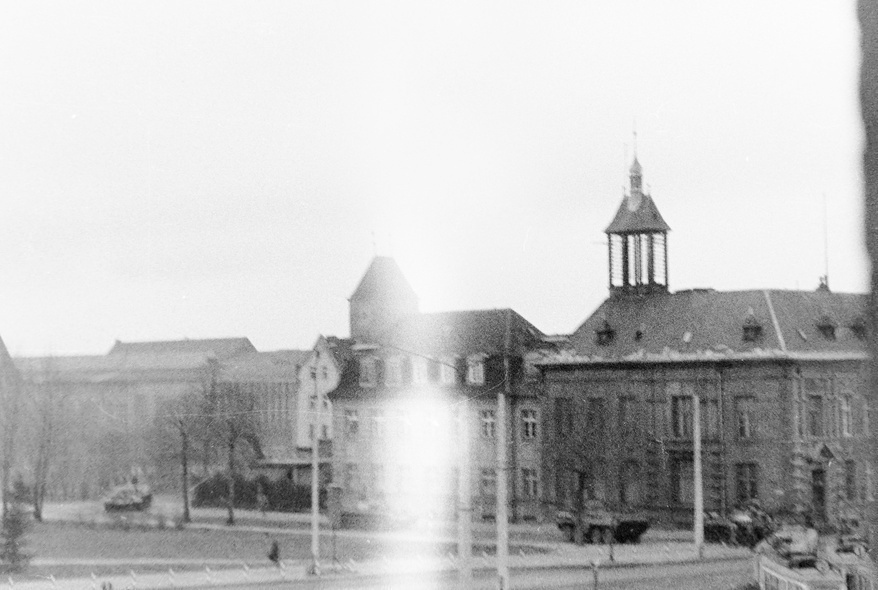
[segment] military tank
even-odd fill
[[[145,511],[150,507],[152,500],[152,495],[149,486],[135,483],[127,483],[113,489],[106,497],[104,501],[104,507],[106,512],[137,511]]]

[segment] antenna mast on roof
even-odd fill
[[[636,121],[636,117],[634,117],[633,124],[633,154],[635,160],[637,157],[637,138]]]
[[[829,263],[828,240],[827,202],[825,191],[823,194],[823,216],[824,250],[824,274],[823,279],[821,282],[828,290],[829,286]]]

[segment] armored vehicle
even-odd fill
[[[612,543],[638,543],[642,535],[650,526],[648,521],[642,514],[610,511],[599,501],[591,500],[584,503],[582,509],[578,512],[562,511],[557,514],[556,521],[559,528],[571,542]]]
[[[152,495],[149,486],[132,483],[128,483],[114,488],[106,497],[104,503],[104,507],[107,512],[120,511],[144,511],[150,507],[152,499]]]

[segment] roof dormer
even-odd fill
[[[837,325],[831,317],[825,314],[819,317],[816,324],[817,329],[826,340],[832,341],[836,340],[836,331]]]
[[[747,315],[744,320],[742,326],[742,340],[745,342],[757,342],[762,338],[763,328],[756,316],[752,308],[750,308]]]

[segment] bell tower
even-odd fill
[[[645,294],[668,291],[668,268],[667,235],[670,229],[662,217],[650,195],[643,191],[642,168],[636,156],[629,170],[629,192],[625,195],[613,220],[604,232],[608,235],[609,286],[611,294]]]

